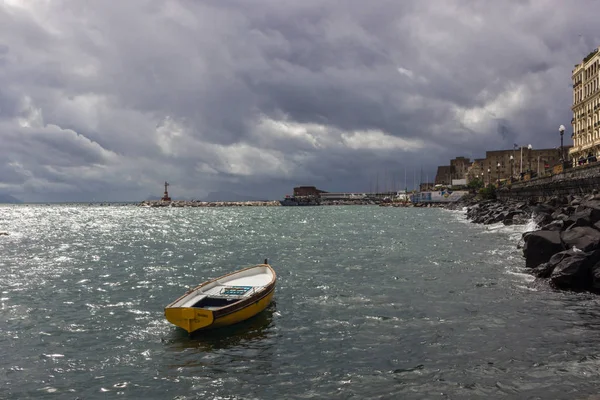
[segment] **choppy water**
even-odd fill
[[[185,399],[401,399],[442,398],[587,399],[598,392],[600,357],[600,310],[597,296],[554,292],[522,272],[523,263],[515,246],[523,228],[466,224],[461,213],[434,209],[405,209],[362,206],[294,208],[153,209],[130,207],[48,206],[4,206],[0,208],[0,230],[11,234],[0,238],[0,398],[102,399],[106,398]],[[274,303],[264,313],[237,326],[192,337],[163,320],[163,307],[196,283],[260,261],[268,257],[279,276]]]

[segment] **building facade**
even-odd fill
[[[453,175],[452,166],[438,166],[436,175],[435,180],[435,184],[446,185],[450,185],[451,183],[452,177]]]
[[[327,192],[320,190],[313,186],[301,186],[299,187],[294,187],[293,190],[293,196],[296,197],[318,197],[322,193],[327,193]]]
[[[463,157],[457,157],[457,158],[450,160],[451,171],[452,175],[452,179],[465,179],[469,168],[471,164],[470,159]]]
[[[508,150],[487,151],[485,159],[481,161],[484,180],[485,184],[496,184],[498,180],[503,181],[508,179],[512,176],[515,179],[519,179],[524,175],[528,173],[539,176],[545,174],[556,164],[560,162],[560,149],[553,148],[549,149],[535,149],[524,146]],[[572,146],[565,146],[565,154]]]
[[[568,152],[568,156],[574,166],[580,165],[595,161],[596,157],[600,157],[600,59],[600,54],[599,49],[595,49],[582,60],[582,62],[576,65],[572,72],[573,90],[573,117],[571,121],[573,130],[572,132],[573,146]]]
[[[452,180],[461,179],[466,179],[471,163],[470,159],[463,157],[457,157],[457,158],[450,160],[450,166],[438,166],[434,184],[438,185],[452,185]]]

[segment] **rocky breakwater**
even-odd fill
[[[531,203],[511,201],[502,202],[494,200],[477,202],[471,199],[469,204],[462,204],[467,206],[467,218],[476,223],[491,224],[500,222],[507,225],[528,223],[532,217],[539,229],[522,234],[522,241],[518,246],[522,248],[526,268],[536,277],[549,280],[552,286],[559,289],[600,293],[600,196],[595,194],[583,197],[576,196],[556,197],[542,203]]]
[[[343,199],[341,200],[321,200],[320,205],[324,206],[345,205],[374,205],[378,204],[377,201],[369,199]]]
[[[142,207],[238,207],[261,206],[281,206],[280,201],[258,201],[222,202],[209,202],[197,201],[191,200],[193,201],[144,201],[138,205]]]

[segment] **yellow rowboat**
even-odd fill
[[[237,271],[203,283],[196,287],[165,307],[165,317],[171,323],[186,330],[190,333],[200,330],[215,328],[234,324],[248,319],[262,311],[270,304],[275,291],[276,275],[274,270],[265,259],[265,263]]]

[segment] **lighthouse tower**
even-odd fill
[[[170,199],[167,188],[169,186],[168,182],[165,181],[165,189],[163,197],[162,196],[161,201],[171,201],[171,197]]]

